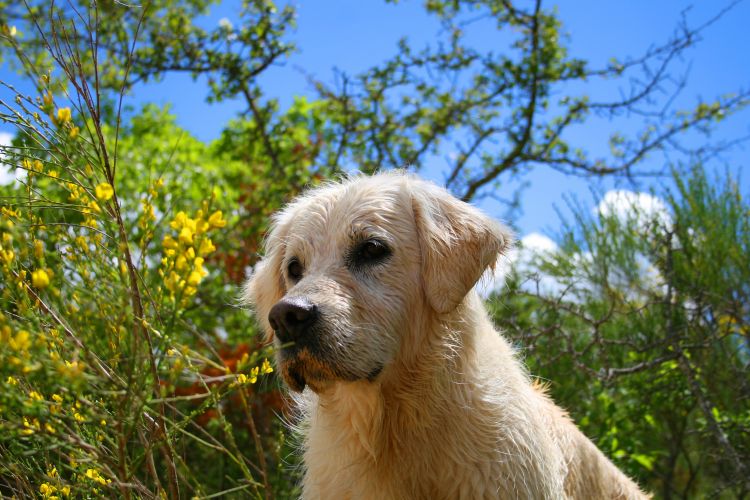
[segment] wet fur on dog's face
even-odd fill
[[[266,254],[246,286],[245,298],[255,307],[257,316],[267,335],[274,338],[277,349],[277,363],[284,379],[293,390],[301,391],[307,384],[318,393],[337,381],[374,380],[394,362],[407,339],[411,321],[419,321],[420,312],[430,308],[432,316],[451,312],[510,241],[508,233],[499,225],[434,185],[403,174],[392,173],[352,179],[315,189],[296,200],[275,216],[266,244]]]

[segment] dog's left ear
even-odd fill
[[[435,311],[439,313],[449,313],[457,307],[487,269],[494,266],[499,256],[507,251],[513,239],[509,230],[474,207],[457,199],[444,189],[428,182],[418,181],[411,186],[412,201],[422,258],[423,284],[427,298]]]

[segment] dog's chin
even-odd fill
[[[299,367],[295,366],[291,363],[285,363],[282,368],[282,375],[289,388],[297,392],[302,392],[305,388],[307,384],[307,381],[303,372]]]
[[[375,381],[383,369],[383,366],[379,366],[363,376],[344,376],[327,363],[314,356],[306,348],[292,353],[288,351],[281,355],[280,364],[282,377],[291,390],[301,392],[307,387],[319,394],[331,387],[338,382],[351,382],[359,380]]]
[[[302,392],[307,386],[314,392],[319,394],[323,392],[328,388],[342,380],[336,377],[332,378],[315,371],[306,370],[305,366],[291,362],[288,362],[283,365],[282,371],[282,375],[289,388],[297,392]]]
[[[339,379],[335,372],[329,365],[310,353],[307,349],[291,351],[287,350],[282,353],[280,363],[282,376],[289,387],[294,391],[301,392],[308,386],[315,392],[319,393]]]

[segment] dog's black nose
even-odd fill
[[[301,297],[292,297],[283,299],[273,306],[268,316],[268,320],[275,333],[281,342],[297,341],[316,321],[319,315],[318,308],[306,299]]]

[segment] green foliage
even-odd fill
[[[708,180],[701,166],[686,172],[674,171],[676,189],[666,194],[667,209],[645,211],[631,204],[626,212],[604,211],[593,219],[577,208],[575,224],[567,226],[562,236],[564,244],[559,251],[539,256],[530,269],[523,269],[512,278],[509,289],[492,300],[495,318],[525,350],[532,372],[551,381],[551,393],[605,452],[652,491],[669,497],[741,496],[747,492],[747,464],[750,459],[750,387],[746,382],[750,359],[750,287],[750,206],[731,177]],[[535,287],[531,271],[556,281],[556,287]]]

